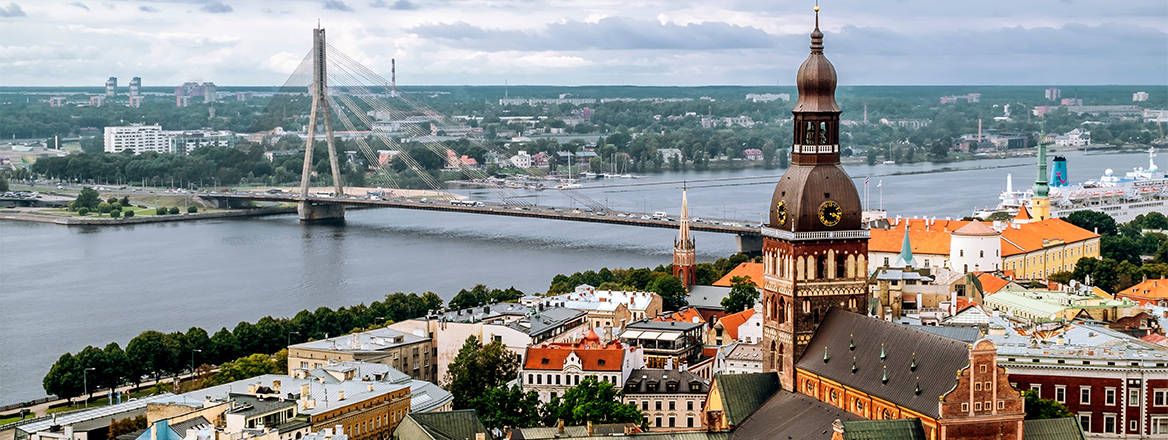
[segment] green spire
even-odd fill
[[[830,360],[830,356],[828,351],[828,347],[824,344],[824,352],[823,359],[824,363],[826,363]]]
[[[885,351],[884,343],[882,343],[881,346],[880,358],[882,362],[883,361],[886,360],[887,357]]]
[[[914,351],[910,367],[910,371],[915,371],[916,367],[917,369],[917,364],[915,358],[915,353]]]
[[[909,224],[906,220],[904,235],[903,236],[901,251],[897,259],[896,264],[899,267],[911,268],[914,262],[911,247],[909,232],[910,232]]]
[[[882,366],[882,378],[881,380],[882,384],[886,384],[888,381],[887,371],[886,366]]]
[[[916,383],[915,387],[914,392],[915,395],[919,395],[921,392],[921,390],[919,380],[919,375],[916,379]]]
[[[850,333],[849,344],[849,349],[850,351],[854,351],[856,347],[854,343],[854,333],[852,333],[851,335]]]
[[[855,356],[853,356],[853,361],[851,366],[851,370],[853,374],[858,371],[858,369]]]
[[[1044,198],[1049,196],[1049,183],[1047,171],[1046,148],[1042,141],[1045,136],[1044,124],[1040,135],[1038,143],[1037,166],[1037,177],[1033,189],[1033,195],[1036,197],[1042,197]]]

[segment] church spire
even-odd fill
[[[1031,200],[1031,215],[1035,221],[1042,221],[1050,218],[1050,204],[1049,193],[1050,189],[1047,171],[1046,147],[1043,143],[1045,136],[1044,127],[1038,139],[1037,164],[1037,178],[1032,190],[1033,194]]]
[[[690,237],[688,209],[687,197],[685,184],[683,182],[683,189],[681,211],[679,222],[680,223],[678,242],[691,242]]]
[[[910,268],[914,265],[910,239],[910,228],[908,223],[906,220],[905,231],[903,237],[901,251],[895,263],[897,267]]]
[[[689,225],[687,192],[684,183],[683,188],[681,212],[679,223],[679,234],[674,246],[673,270],[673,274],[679,278],[687,289],[696,283],[696,254],[694,241],[690,234]]]

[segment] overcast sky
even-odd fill
[[[318,18],[327,31],[330,44],[388,77],[390,58],[397,58],[399,85],[462,84],[509,84],[760,85],[793,85],[795,68],[805,56],[813,22],[812,1],[764,0],[479,0],[0,0],[0,86],[98,86],[109,76],[119,76],[122,86],[133,76],[142,76],[144,86],[173,85],[188,80],[213,81],[220,85],[272,85],[284,83],[311,46],[311,30]],[[823,0],[821,22],[828,54],[838,70],[841,84],[862,85],[1016,84],[1168,84],[1168,0]]]

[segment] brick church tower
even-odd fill
[[[861,224],[862,206],[855,186],[840,164],[839,127],[841,110],[835,100],[836,71],[823,53],[823,35],[818,27],[818,7],[816,7],[815,28],[811,35],[810,54],[800,67],[797,76],[798,99],[793,111],[794,128],[790,166],[775,187],[769,209],[769,224],[763,226],[764,293],[763,363],[764,371],[778,371],[783,388],[791,391],[794,386],[794,365],[829,309],[836,307],[865,314],[867,302],[866,263],[868,232]]]
[[[690,235],[686,191],[683,186],[683,192],[681,214],[679,221],[679,236],[675,240],[672,269],[673,275],[681,280],[687,291],[696,283],[696,276],[695,269],[696,261],[695,246],[694,241]]]

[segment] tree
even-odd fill
[[[759,297],[759,291],[751,280],[749,276],[736,276],[731,278],[731,289],[726,298],[720,302],[726,313],[736,313],[754,307]]]
[[[5,192],[10,190],[9,185],[9,183],[6,177],[2,175],[0,175],[0,191],[1,191]]]
[[[540,415],[541,406],[538,396],[534,391],[524,392],[517,386],[509,387],[494,387],[488,388],[479,396],[473,398],[471,404],[487,428],[503,431],[514,428],[530,427],[539,425],[541,420]]]
[[[1104,213],[1096,211],[1085,210],[1083,211],[1077,211],[1072,213],[1066,217],[1066,221],[1089,231],[1095,231],[1102,235],[1115,235],[1117,232],[1117,226],[1115,220],[1110,216]]]
[[[122,212],[119,210],[111,210],[109,213],[111,218],[112,218],[116,219],[121,217]]]
[[[212,378],[205,382],[206,387],[223,384],[267,374],[281,374],[285,372],[286,362],[282,363],[278,362],[276,358],[271,355],[259,353],[255,353],[220,365],[220,369]],[[286,360],[286,351],[283,352]]]
[[[1055,282],[1062,284],[1066,284],[1070,282],[1073,277],[1073,273],[1068,271],[1062,271],[1053,273],[1049,276],[1049,280]]]
[[[663,299],[663,308],[666,310],[678,310],[688,305],[685,287],[679,278],[667,273],[660,273],[647,285],[647,290],[661,295]]]
[[[170,207],[168,213],[172,215],[176,215],[179,214],[179,208],[175,206],[176,207]]]
[[[486,389],[499,386],[516,377],[519,366],[519,356],[507,349],[499,340],[484,345],[474,336],[468,337],[454,360],[450,363],[445,380],[447,389],[451,391],[454,397],[453,404],[455,409],[471,408],[474,398],[483,394]]]
[[[187,213],[192,213],[190,214],[196,213],[198,212],[198,208],[195,206],[188,206],[187,209]]]
[[[84,207],[89,208],[89,210],[93,210],[97,209],[101,201],[97,191],[90,187],[84,187],[74,201],[74,208],[78,209]]]
[[[78,364],[77,359],[70,353],[65,353],[54,363],[42,381],[43,388],[48,393],[66,399],[78,396],[82,394],[82,376],[81,368]]]
[[[1052,399],[1041,399],[1035,390],[1027,390],[1023,392],[1025,411],[1025,419],[1029,420],[1040,419],[1046,419],[1072,417],[1072,415],[1064,405]]]
[[[621,392],[609,382],[601,382],[594,376],[588,376],[579,384],[567,390],[561,398],[555,398],[545,406],[544,424],[555,424],[559,420],[563,420],[566,425],[582,425],[589,422],[596,423],[641,423],[644,417],[635,405],[621,403]]]
[[[170,335],[151,330],[143,332],[131,340],[126,349],[126,354],[130,364],[136,371],[134,377],[136,382],[137,377],[145,373],[152,373],[157,379],[161,374],[178,371],[174,368],[179,365],[183,356],[181,349],[181,342]]]
[[[104,214],[108,213],[110,212],[112,208],[110,204],[106,202],[102,201],[104,202],[99,202],[98,207],[97,209],[99,213]]]
[[[166,207],[156,207],[155,212],[156,215],[166,215],[170,212],[169,211]]]
[[[129,417],[118,420],[111,419],[110,422],[107,435],[107,440],[116,440],[118,436],[142,430],[147,427],[147,420],[145,415],[139,415],[130,419]]]
[[[123,213],[124,217],[129,218],[134,217],[135,213],[136,212],[132,210],[128,210]]]
[[[83,207],[77,210],[79,216],[87,216],[89,213],[89,208],[85,207]]]

